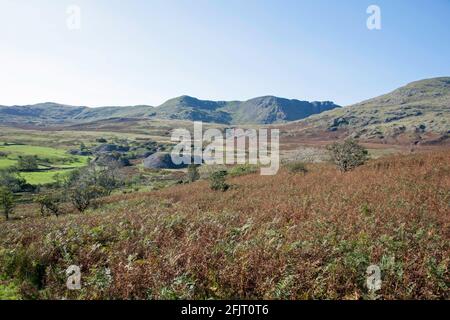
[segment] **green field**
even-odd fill
[[[41,184],[41,185],[55,182],[55,175],[58,174],[66,174],[73,170],[74,169],[67,169],[63,170],[53,170],[47,171],[31,172],[27,172],[21,173],[21,175],[28,183],[33,185],[37,185]]]
[[[48,147],[30,145],[14,144],[9,145],[0,145],[0,152],[7,155],[0,158],[0,169],[4,169],[12,167],[17,164],[19,156],[31,155],[39,157],[39,171],[31,172],[22,172],[21,176],[25,178],[27,182],[34,185],[51,183],[55,181],[54,178],[55,174],[62,174],[67,173],[76,168],[85,166],[89,162],[89,157],[83,156],[77,156],[69,155],[66,150]]]
[[[0,158],[0,169],[4,169],[15,165],[17,162],[18,161],[7,158]]]

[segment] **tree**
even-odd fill
[[[212,173],[210,177],[210,186],[212,190],[219,191],[225,191],[229,189],[229,185],[226,183],[225,179],[228,173],[224,170],[220,170],[222,171],[217,171]]]
[[[88,149],[84,143],[82,142],[81,141],[80,147],[80,151],[88,151]]]
[[[81,186],[70,189],[69,198],[74,206],[79,212],[83,212],[89,207],[93,200],[94,200],[105,194],[105,190],[101,187],[95,185],[85,186]]]
[[[197,181],[200,177],[200,175],[198,169],[198,165],[194,164],[190,164],[188,167],[187,177],[189,182],[193,182]]]
[[[5,170],[0,170],[0,186],[5,187],[12,192],[19,192],[28,190],[32,190],[33,188],[31,185],[27,184],[25,179],[20,176],[17,170],[13,169],[7,169]]]
[[[40,206],[41,215],[44,216],[48,214],[53,214],[58,217],[61,212],[60,204],[62,200],[62,196],[58,194],[52,193],[48,193],[50,194],[43,194],[36,197],[35,200]]]
[[[118,166],[110,165],[103,167],[99,167],[92,163],[90,166],[77,170],[72,171],[68,176],[64,177],[63,185],[71,203],[81,212],[85,211],[94,200],[101,197],[110,195],[114,189],[118,188],[121,184],[121,182],[118,178]]]
[[[119,183],[117,179],[115,177],[115,171],[113,170],[107,170],[103,169],[105,170],[101,170],[98,174],[96,186],[97,186],[103,190],[103,194],[99,195],[102,196],[107,196],[111,195],[112,191],[117,188]]]
[[[15,204],[14,196],[12,192],[6,187],[0,187],[0,207],[2,208],[4,215],[7,221],[8,220],[10,215],[11,213],[12,215]]]
[[[26,156],[19,156],[18,159],[18,168],[20,171],[24,171],[28,172],[37,170],[38,168],[38,160],[36,156],[24,155]]]
[[[341,143],[336,142],[326,147],[330,152],[331,157],[334,162],[341,171],[344,172],[350,171],[358,166],[363,165],[368,159],[368,151],[364,147],[360,145],[353,139],[348,139]]]

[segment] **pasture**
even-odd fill
[[[24,144],[16,144],[0,143],[0,169],[7,169],[16,166],[20,156],[34,156],[38,158],[39,167],[35,170],[31,172],[20,172],[21,176],[26,179],[27,182],[33,185],[41,185],[51,183],[55,181],[54,176],[57,174],[64,174],[69,172],[74,169],[82,167],[88,164],[89,157],[69,155],[67,150],[49,147]]]

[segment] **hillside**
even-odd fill
[[[187,96],[182,96],[170,100],[157,107],[143,105],[126,107],[109,107],[91,108],[80,106],[70,106],[53,103],[46,103],[23,106],[0,106],[0,123],[14,125],[34,124],[41,125],[68,124],[86,123],[95,121],[119,118],[162,119],[200,121],[223,124],[267,124],[278,123],[302,119],[311,115],[339,107],[331,102],[310,102],[295,100],[291,100],[270,96],[257,98],[246,101],[213,101],[201,100]]]
[[[450,131],[450,77],[443,77],[423,80],[411,83],[392,92],[357,104],[316,115],[297,123],[310,129],[333,132],[343,130],[356,137],[372,139],[411,139],[419,141],[431,134],[437,135],[436,139],[446,139]]]
[[[31,211],[35,216],[8,222],[0,222],[0,286],[7,286],[21,298],[68,299],[365,299],[371,298],[366,286],[366,271],[368,266],[375,264],[381,268],[383,288],[376,294],[381,299],[448,299],[449,236],[448,232],[450,185],[449,150],[439,152],[386,158],[373,161],[345,175],[329,164],[308,165],[307,174],[295,174],[285,170],[274,176],[246,175],[229,179],[232,186],[228,192],[211,192],[207,180],[181,185],[158,191],[116,195],[104,198],[93,208],[82,214],[66,214],[59,217],[40,217],[38,207],[23,207],[16,210],[22,216]],[[72,264],[82,266],[82,290],[66,291],[65,269]]]

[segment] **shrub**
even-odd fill
[[[18,286],[11,282],[12,283],[6,284],[8,285],[2,284],[0,282],[0,300],[20,300],[21,298]]]
[[[254,165],[245,164],[243,165],[237,165],[233,167],[229,170],[229,175],[234,177],[236,176],[240,176],[248,174],[255,173],[256,172],[258,168]]]
[[[7,221],[9,218],[10,214],[12,214],[15,204],[14,196],[12,192],[6,187],[0,187],[0,206],[3,211],[4,215]]]
[[[197,181],[200,177],[200,175],[198,169],[198,165],[194,164],[190,164],[188,167],[187,177],[189,182],[193,182]]]
[[[308,171],[305,163],[298,161],[294,161],[296,162],[290,162],[285,165],[286,169],[292,173],[301,173],[306,174],[307,172]]]
[[[341,143],[336,142],[326,148],[330,151],[331,157],[333,161],[342,172],[346,172],[351,170],[359,166],[364,164],[368,159],[368,151],[362,146],[358,144],[354,139],[348,139]]]
[[[32,191],[34,187],[26,183],[26,180],[20,176],[17,170],[9,169],[7,170],[0,170],[0,186],[6,187],[8,189],[12,192],[31,191]]]
[[[226,183],[225,179],[227,175],[227,171],[223,170],[219,171],[217,171],[212,173],[210,177],[210,186],[212,190],[219,191],[225,191],[229,189],[229,185]]]
[[[18,159],[18,168],[20,171],[24,171],[28,172],[37,170],[38,168],[38,160],[36,156],[26,155],[24,156],[19,156]]]

